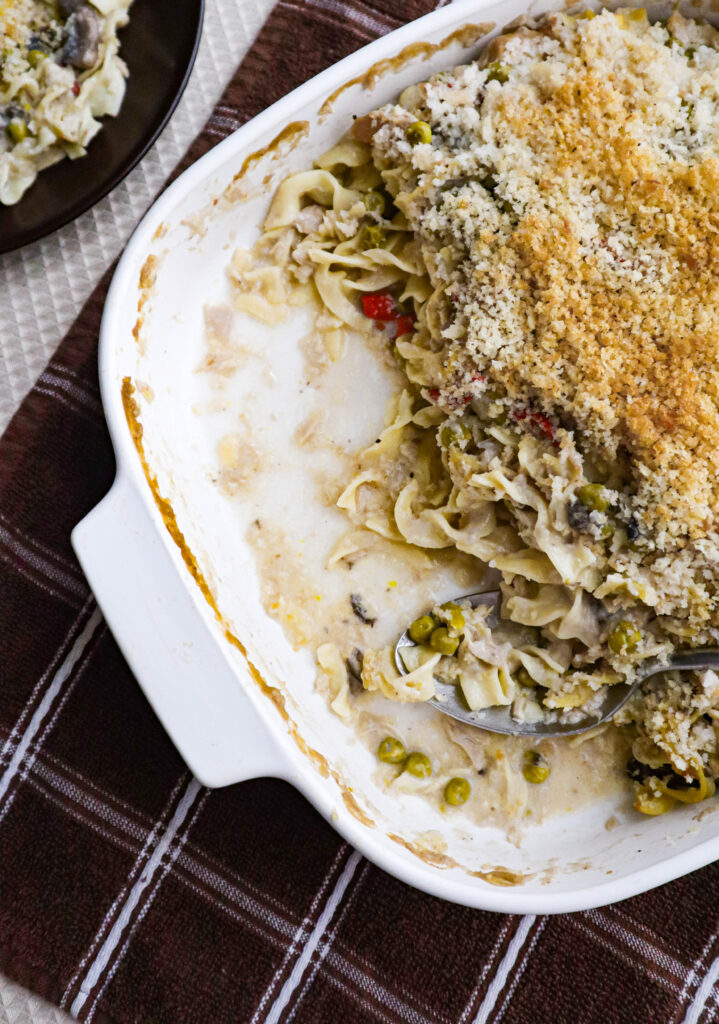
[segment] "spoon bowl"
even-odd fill
[[[617,684],[607,687],[606,697],[599,707],[579,719],[575,710],[570,717],[563,712],[556,712],[557,717],[546,720],[526,721],[514,718],[511,713],[511,705],[495,706],[473,711],[468,708],[458,685],[435,680],[436,696],[429,701],[437,710],[467,724],[492,732],[515,736],[546,738],[577,735],[588,731],[608,721],[624,706],[640,684],[655,674],[675,670],[695,670],[719,667],[719,649],[706,647],[676,652],[667,662],[650,659],[639,667],[634,681],[630,684]],[[468,595],[457,600],[468,601],[473,609],[484,604],[490,608],[485,622],[493,630],[500,622],[499,608],[501,600],[501,592],[496,590]],[[402,648],[417,646],[406,629],[395,644],[394,656],[395,664],[401,675],[409,674],[401,656]]]

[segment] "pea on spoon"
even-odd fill
[[[619,683],[607,687],[607,693],[601,706],[581,719],[573,717],[571,721],[554,720],[525,721],[512,717],[511,706],[495,706],[475,711],[469,710],[458,685],[435,680],[436,696],[429,701],[438,711],[475,727],[502,734],[529,737],[554,737],[580,734],[596,727],[611,719],[626,703],[642,682],[656,674],[674,670],[693,670],[719,668],[719,649],[709,647],[675,652],[666,664],[650,659],[639,667],[636,678],[631,684]],[[458,600],[468,601],[473,609],[481,605],[491,608],[485,621],[489,629],[495,629],[500,622],[499,609],[501,594],[498,590],[466,595]],[[401,655],[401,650],[418,645],[407,630],[399,637],[394,650],[395,665],[401,675],[409,674]]]

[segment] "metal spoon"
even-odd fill
[[[628,700],[642,682],[655,674],[675,670],[695,670],[719,667],[719,648],[700,648],[677,652],[664,664],[655,659],[647,660],[638,670],[636,679],[630,684],[617,684],[607,687],[607,694],[601,706],[583,719],[564,723],[560,719],[556,721],[520,721],[511,716],[510,706],[497,706],[470,712],[465,703],[459,686],[434,680],[437,695],[429,701],[439,711],[461,721],[479,728],[502,734],[533,737],[572,736],[594,728],[610,719]],[[457,600],[468,600],[473,608],[483,604],[492,608],[485,621],[491,630],[500,623],[499,606],[501,594],[498,590],[473,594]],[[406,630],[399,638],[395,647],[395,664],[401,675],[409,674],[399,653],[402,647],[417,646]]]

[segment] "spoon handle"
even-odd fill
[[[677,652],[670,659],[668,665],[657,669],[651,673],[675,670],[692,670],[712,668],[719,668],[719,648],[701,648],[694,650],[689,650]]]

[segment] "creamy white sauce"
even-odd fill
[[[343,352],[326,353],[320,334],[302,338],[303,372],[284,445],[269,443],[282,413],[273,400],[273,381],[283,370],[272,366],[272,350],[253,350],[251,331],[239,329],[248,320],[230,310],[219,312],[215,306],[209,323],[208,354],[201,370],[216,375],[218,390],[225,388],[228,373],[240,372],[245,361],[266,360],[269,371],[263,375],[263,389],[237,417],[236,428],[219,443],[215,481],[229,499],[251,509],[252,519],[246,537],[255,555],[265,610],[280,623],[293,646],[314,651],[322,644],[334,643],[344,659],[355,652],[390,645],[414,617],[437,602],[485,587],[493,577],[476,559],[457,552],[418,550],[368,534],[369,545],[328,569],[327,563],[338,542],[354,528],[334,502],[356,471],[355,455],[383,425],[380,420],[355,427],[362,410],[361,388],[383,388],[388,397],[402,385],[402,375],[370,341],[347,331]],[[433,774],[421,781],[394,766],[377,762],[376,780],[391,791],[419,793],[449,814],[462,814],[475,823],[496,824],[518,841],[523,824],[577,809],[589,801],[624,792],[628,809],[632,788],[624,773],[628,744],[613,727],[587,740],[545,740],[540,744],[492,734],[456,722],[425,704],[399,704],[353,684],[349,695],[350,721],[361,741],[373,752],[385,735],[399,736],[408,751],[419,750],[431,757]],[[548,780],[538,786],[527,782],[522,773],[525,750],[540,749],[552,767]],[[455,775],[469,779],[473,791],[461,809],[447,806],[442,798],[445,784]],[[358,595],[372,623],[362,622],[352,609],[351,595]],[[331,700],[324,673],[318,673],[318,685]],[[284,488],[284,501],[277,502],[278,485]]]

